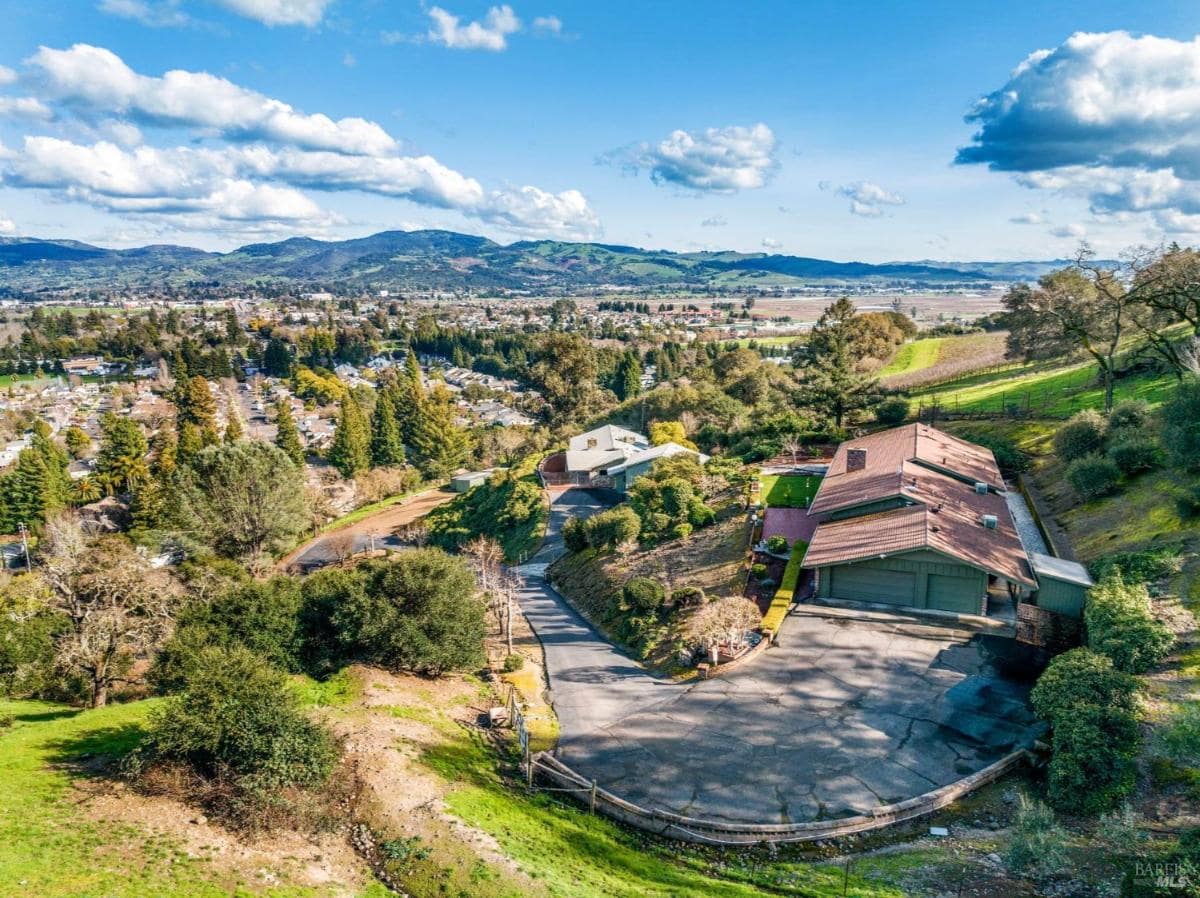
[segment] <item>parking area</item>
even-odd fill
[[[1031,738],[1034,721],[1027,705],[1028,685],[1004,674],[1006,640],[916,624],[866,621],[801,613],[786,620],[781,643],[743,670],[677,690],[672,696],[588,733],[565,733],[558,754],[565,762],[611,791],[638,804],[704,818],[764,822],[792,822],[848,815],[924,793],[981,769]]]

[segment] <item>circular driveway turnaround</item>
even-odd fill
[[[557,532],[568,513],[586,515],[604,506],[580,490],[569,490],[556,500],[546,546],[522,571],[527,577],[520,604],[545,647],[552,702],[561,722],[557,758],[604,788],[643,807],[716,820],[775,823],[840,817],[918,795],[971,774],[1030,740],[1037,729],[1027,703],[1028,685],[1005,677],[1013,640],[927,625],[897,615],[863,621],[805,605],[784,621],[778,644],[739,670],[712,680],[681,684],[653,676],[602,638],[540,577],[546,563],[562,551]]]

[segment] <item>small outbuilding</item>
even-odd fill
[[[452,477],[450,486],[452,491],[458,493],[464,493],[475,487],[486,483],[491,476],[492,471],[480,471],[459,474]]]
[[[1094,584],[1086,568],[1077,562],[1032,551],[1029,560],[1039,585],[1032,597],[1038,607],[1074,618],[1081,618],[1088,591]]]

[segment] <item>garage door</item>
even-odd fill
[[[979,614],[981,609],[982,585],[981,578],[929,574],[927,599],[929,608],[958,613]]]
[[[840,567],[832,569],[831,593],[832,597],[858,601],[911,606],[915,599],[915,577],[913,573],[862,567]]]

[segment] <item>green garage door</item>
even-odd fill
[[[967,577],[930,574],[928,580],[927,606],[932,609],[968,614],[979,614],[981,609],[981,601],[983,585],[980,577]]]
[[[915,600],[915,574],[867,567],[851,567],[833,567],[830,593],[832,597],[856,601],[911,606]]]

